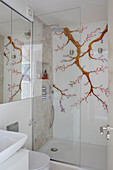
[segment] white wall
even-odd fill
[[[6,104],[1,104],[0,107],[0,129],[4,129],[5,130],[7,125],[9,125],[16,122],[19,122],[19,132],[24,133],[28,135],[28,139],[26,143],[26,147],[30,149],[32,148],[32,128],[33,127],[29,126],[29,121],[31,118],[32,100],[30,99],[25,99],[27,100],[23,100],[10,103]]]

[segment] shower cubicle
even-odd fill
[[[35,121],[33,128],[33,150],[42,152],[48,154],[53,161],[61,162],[82,167],[100,170],[107,170],[107,141],[104,135],[100,135],[99,129],[101,125],[107,124],[108,118],[108,62],[107,64],[108,56],[107,27],[107,21],[95,23],[81,23],[81,12],[79,7],[74,9],[69,9],[65,10],[38,16],[34,18],[33,34],[34,40],[33,39],[34,73],[34,84],[33,117]]]

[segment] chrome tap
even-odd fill
[[[107,140],[110,140],[110,131],[113,130],[113,128],[112,128],[108,125],[106,126],[104,126],[100,127],[100,134],[104,134],[104,130],[108,131],[107,132],[106,136]]]

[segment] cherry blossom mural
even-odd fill
[[[30,83],[31,82],[31,78],[30,69],[31,71],[30,62],[30,51],[31,47],[29,43],[31,37],[28,37],[30,38],[26,40],[26,38],[23,34],[23,36],[24,37],[20,36],[22,40],[22,41],[17,38],[12,38],[11,36],[7,36],[5,39],[4,52],[4,62],[6,66],[5,67],[5,73],[4,73],[7,78],[5,81],[5,85],[7,89],[6,96],[8,102],[14,101],[16,100],[20,100],[21,98],[21,94],[23,90],[26,90],[22,87],[23,85],[23,81],[26,82],[26,81]],[[27,41],[29,42],[26,42]]]
[[[108,70],[108,57],[106,53],[106,51],[99,53],[98,51],[99,47],[100,47],[107,44],[106,39],[108,30],[108,26],[107,24],[102,27],[92,28],[93,30],[87,33],[88,29],[88,26],[82,26],[81,28],[73,29],[73,27],[62,27],[62,32],[58,33],[54,31],[54,41],[56,41],[54,44],[55,67],[55,75],[56,79],[54,82],[53,86],[60,97],[58,97],[60,109],[61,112],[66,112],[66,103],[72,107],[75,107],[80,105],[81,103],[86,102],[86,105],[89,101],[89,98],[94,97],[100,103],[102,108],[108,112],[108,105],[107,101],[108,93],[108,86],[104,83],[103,79],[101,82],[101,80],[105,75],[105,80]],[[84,89],[83,91],[82,89],[82,94],[78,94],[77,88],[77,84],[79,87]],[[70,55],[69,52],[72,48],[74,51],[74,55]],[[61,76],[65,77],[65,81],[64,83],[64,78],[60,77],[58,82],[57,79],[58,75],[59,77]],[[70,98],[72,98],[71,103],[69,101]],[[76,69],[78,73],[77,75],[76,73]],[[80,97],[77,96],[79,95]]]

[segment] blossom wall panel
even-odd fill
[[[106,22],[102,22],[104,23],[99,23],[80,26],[82,27],[76,26],[62,27],[62,32],[60,33],[55,32],[53,35],[54,41],[53,45],[54,49],[54,63],[53,61],[54,69],[54,83],[53,87],[55,88],[54,102],[56,119],[55,118],[54,131],[54,136],[58,138],[61,137],[70,140],[79,140],[80,136],[80,124],[77,122],[80,121],[80,113],[81,115],[81,131],[83,134],[82,138],[83,142],[100,143],[104,139],[100,136],[99,131],[99,127],[107,121],[108,105],[108,43],[107,38],[108,26]],[[75,52],[73,55],[70,55],[70,50]],[[103,50],[99,53],[99,49]],[[97,141],[95,137],[99,137]],[[65,119],[64,123],[61,122]],[[74,135],[74,130],[76,132]]]

